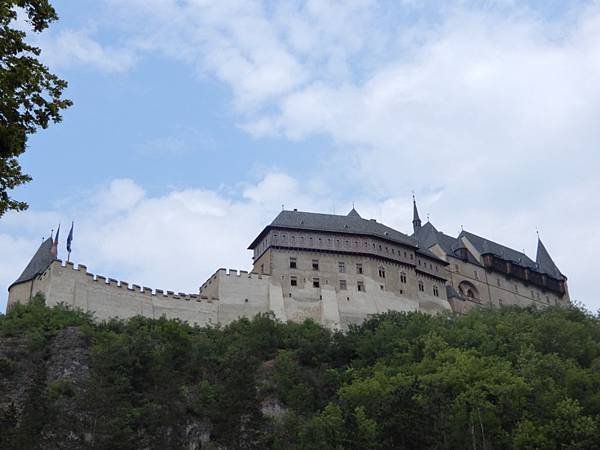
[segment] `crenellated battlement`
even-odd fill
[[[162,299],[166,299],[190,301],[211,301],[217,299],[210,299],[206,296],[173,291],[160,289],[155,289],[137,284],[132,284],[127,281],[119,280],[101,275],[88,272],[86,265],[80,264],[77,265],[72,262],[65,262],[57,258],[48,269],[48,271],[56,270],[61,272],[61,276],[73,277],[80,277],[87,281],[95,284],[99,284],[102,288],[113,289],[117,291],[126,291],[132,293],[138,293],[150,297],[158,297]]]

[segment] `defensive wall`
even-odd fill
[[[241,317],[253,318],[258,313],[272,312],[278,320],[301,322],[309,318],[332,329],[346,328],[350,324],[359,323],[370,315],[389,311],[419,311],[419,300],[380,290],[377,281],[366,278],[367,292],[339,292],[331,285],[325,285],[320,288],[306,287],[285,295],[281,284],[271,276],[244,271],[218,269],[200,288],[198,294],[178,293],[145,287],[88,272],[86,266],[54,260],[44,272],[29,281],[12,286],[9,292],[9,305],[28,302],[37,292],[44,293],[49,307],[61,303],[92,313],[98,321],[116,318],[127,319],[135,316],[176,318],[189,323],[201,326],[220,323],[225,325]],[[446,299],[437,299],[438,311],[451,309]]]

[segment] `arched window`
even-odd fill
[[[418,287],[419,291],[423,292],[424,290],[424,285],[423,281],[419,281],[418,283]]]
[[[439,290],[437,285],[434,285],[433,288],[433,295],[437,297],[439,297]]]
[[[400,281],[403,283],[407,283],[407,278],[406,273],[402,272],[400,274]]]
[[[477,299],[479,299],[479,293],[476,287],[471,283],[467,281],[462,281],[459,285],[458,287],[460,294],[468,298]]]

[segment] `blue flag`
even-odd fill
[[[72,225],[69,234],[68,234],[66,246],[67,246],[67,250],[70,254],[71,250],[71,245],[73,238],[73,230],[74,224],[72,221]]]

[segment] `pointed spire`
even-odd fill
[[[540,270],[545,273],[555,278],[560,279],[564,277],[553,261],[547,250],[541,240],[538,233],[538,242],[536,259],[536,263]]]
[[[421,221],[419,216],[415,197],[413,192],[413,229],[415,233],[421,228]]]

